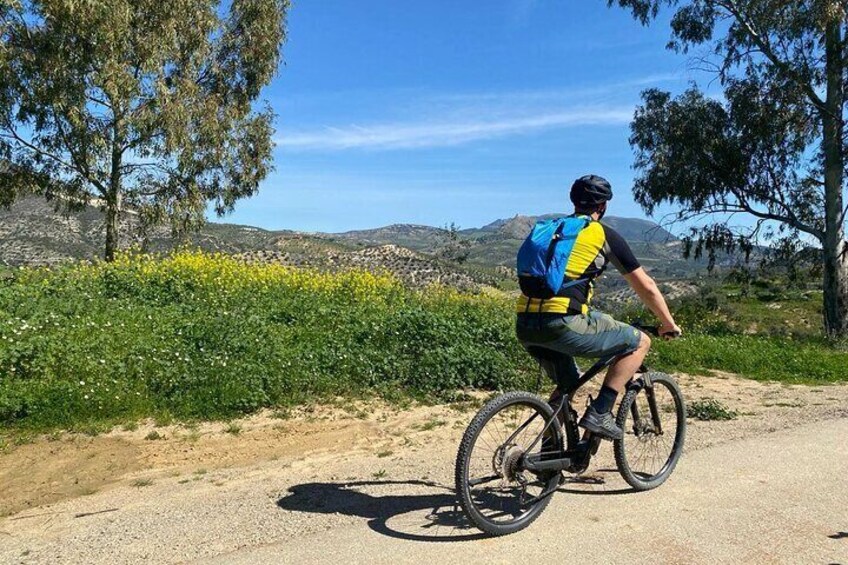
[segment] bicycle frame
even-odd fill
[[[550,421],[527,449],[520,463],[520,468],[537,474],[563,471],[581,472],[587,468],[592,456],[597,453],[601,438],[588,431],[584,432],[583,436],[576,446],[567,446],[560,457],[551,458],[549,454],[527,455],[542,439],[550,426],[559,421],[559,415],[563,412],[563,424],[566,436],[577,424],[570,410],[566,411],[565,407],[570,406],[573,395],[577,390],[613,363],[623,354],[619,354],[600,359],[594,364],[571,386],[561,392],[560,400]],[[662,433],[661,423],[647,367],[643,363],[638,370],[641,376],[630,381],[627,386],[628,391],[633,388],[647,388],[647,398],[655,433]],[[539,414],[534,414],[504,443],[507,444]],[[633,422],[640,422],[640,417],[636,403],[631,407]],[[540,498],[554,492],[553,488],[533,498]]]

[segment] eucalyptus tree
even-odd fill
[[[176,0],[0,0],[0,203],[8,205],[23,194],[39,193],[66,207],[98,202],[105,214],[105,259],[112,260],[118,246],[122,215],[131,210],[148,223],[170,222],[177,231],[194,228],[203,223],[208,205],[220,215],[232,210],[237,200],[254,194],[271,167],[273,112],[260,101],[260,91],[276,74],[286,33],[287,0]]]
[[[637,200],[649,212],[662,202],[676,205],[679,219],[702,218],[706,223],[693,235],[696,249],[749,248],[762,234],[820,253],[823,276],[825,330],[832,336],[848,336],[848,245],[845,240],[846,94],[847,47],[846,0],[607,0],[628,10],[646,26],[663,13],[671,15],[670,49],[690,55],[699,69],[714,73],[723,95],[707,95],[694,87],[676,97],[655,89],[646,91],[631,127],[638,174],[634,189]],[[735,227],[734,214],[745,214],[754,220]]]

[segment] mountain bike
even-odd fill
[[[617,355],[602,358],[580,377],[568,384],[554,369],[557,364],[544,362],[561,353],[538,349],[531,352],[557,386],[558,399],[546,401],[534,393],[515,391],[498,396],[483,406],[466,429],[458,451],[455,470],[456,490],[462,508],[473,524],[485,533],[498,536],[513,533],[527,527],[541,514],[564,479],[563,473],[580,474],[587,469],[602,440],[587,430],[580,436],[577,413],[572,406],[573,395],[578,389],[617,359]],[[625,432],[622,439],[614,441],[615,460],[621,476],[636,492],[656,488],[668,479],[682,454],[686,429],[686,409],[680,388],[670,375],[651,371],[643,364],[628,385],[617,412],[616,422]],[[638,329],[657,336],[659,328],[634,324]]]

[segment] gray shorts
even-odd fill
[[[641,341],[641,332],[632,326],[618,321],[606,314],[598,311],[591,311],[587,314],[577,315],[520,313],[517,318],[516,331],[518,339],[525,347],[538,346],[572,356],[598,358],[627,353],[636,349]]]

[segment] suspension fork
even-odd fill
[[[644,388],[654,428],[654,432],[659,435],[663,434],[660,415],[657,405],[654,385],[650,378],[649,374],[643,374],[642,379],[644,384]],[[637,407],[635,401],[633,404],[634,409]]]

